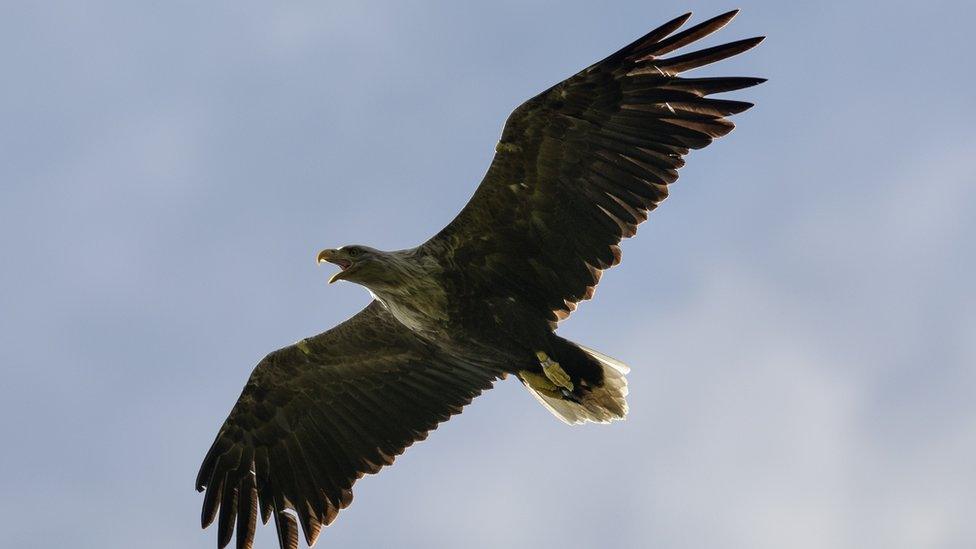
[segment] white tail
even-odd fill
[[[603,367],[604,382],[601,387],[591,389],[579,402],[555,397],[540,393],[527,384],[524,385],[536,399],[559,419],[568,424],[573,425],[587,422],[608,423],[612,421],[625,419],[628,409],[626,398],[628,391],[625,375],[630,371],[629,367],[617,360],[589,348],[579,345],[581,349],[598,362]]]

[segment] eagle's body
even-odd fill
[[[560,364],[561,368],[577,380],[584,379],[591,387],[602,383],[602,369],[596,360],[587,360],[584,353],[575,352],[573,346],[554,334],[554,322],[531,311],[517,294],[505,291],[503,287],[493,287],[487,292],[467,276],[463,265],[444,260],[445,255],[435,244],[402,251],[386,252],[369,250],[384,262],[384,274],[393,274],[364,284],[389,315],[432,348],[457,360],[488,367],[495,371],[507,373],[531,372],[543,373],[537,354],[543,352]]]
[[[762,79],[737,77],[685,78],[678,74],[731,56],[755,46],[761,39],[748,39],[676,56],[662,57],[721,28],[736,14],[732,11],[676,33],[689,15],[670,21],[612,55],[521,104],[508,119],[487,174],[468,204],[439,234],[414,249],[386,252],[359,245],[321,251],[318,259],[341,267],[330,281],[345,280],[365,286],[375,298],[363,311],[328,331],[268,354],[256,367],[203,462],[196,482],[199,490],[206,489],[202,518],[204,527],[218,518],[218,546],[226,546],[236,530],[238,547],[251,547],[258,513],[266,523],[273,515],[282,547],[297,548],[299,522],[309,545],[351,500],[353,482],[364,474],[374,473],[501,378],[513,373],[544,406],[566,423],[613,421],[627,415],[626,365],[556,335],[557,322],[570,314],[581,300],[590,299],[603,271],[620,262],[620,240],[635,235],[637,226],[665,198],[689,149],[701,148],[733,129],[726,117],[747,110],[752,104],[707,96],[757,85]]]

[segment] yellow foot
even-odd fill
[[[526,370],[522,370],[518,372],[519,377],[532,389],[539,393],[547,396],[553,398],[561,399],[562,397],[559,387],[554,384],[545,376]]]
[[[572,392],[574,388],[571,379],[558,363],[550,359],[544,351],[539,351],[535,354],[543,369],[545,375],[555,386],[560,387]]]

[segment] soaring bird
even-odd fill
[[[364,310],[334,328],[271,353],[258,363],[203,461],[195,486],[203,492],[202,527],[218,521],[218,547],[226,547],[236,530],[237,548],[252,547],[258,513],[265,524],[273,516],[281,548],[297,549],[300,525],[309,546],[352,500],[352,484],[366,473],[375,473],[498,380],[512,373],[549,412],[568,424],[617,421],[627,415],[627,365],[555,334],[557,323],[593,294],[602,272],[621,261],[620,245],[667,195],[688,150],[701,148],[734,129],[727,117],[745,111],[753,104],[708,96],[754,86],[764,79],[741,77],[685,78],[680,74],[746,51],[761,42],[761,36],[673,56],[669,54],[725,26],[735,15],[733,10],[677,33],[691,14],[678,17],[523,103],[507,119],[492,162],[481,184],[456,218],[430,240],[414,248],[387,252],[358,244],[320,251],[317,260],[339,266],[329,283],[342,280],[365,286],[375,299]]]

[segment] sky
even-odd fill
[[[767,84],[731,95],[756,103],[729,136],[690,156],[670,197],[623,247],[624,263],[604,276],[596,296],[560,326],[560,334],[630,363],[630,418],[614,424],[566,427],[509,378],[384,469],[356,484],[356,502],[320,537],[317,547],[478,548],[959,548],[976,546],[976,282],[976,163],[972,103],[976,72],[969,58],[976,5],[970,2],[770,2],[495,2],[491,3],[338,1],[323,2],[4,2],[0,10],[0,391],[1,547],[212,548],[217,533],[198,530],[201,496],[192,489],[197,467],[255,363],[269,351],[325,329],[357,312],[370,297],[355,284],[325,284],[332,270],[314,265],[317,250],[354,242],[391,250],[417,245],[445,225],[468,199],[486,169],[507,114],[522,101],[689,8],[697,21],[740,6],[740,17],[704,45],[758,35],[769,36],[757,49],[695,73],[769,77]],[[258,548],[276,546],[271,525],[258,531]]]

